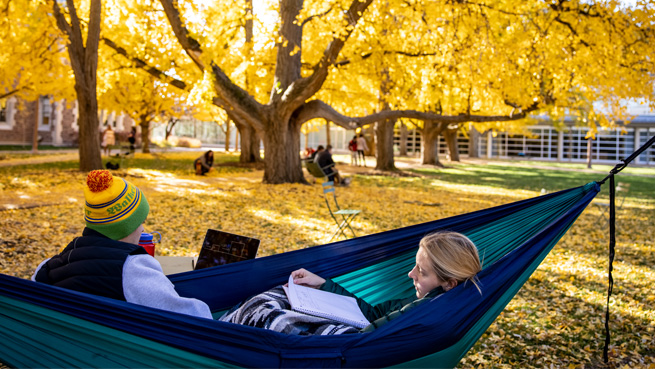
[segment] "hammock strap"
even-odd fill
[[[605,320],[605,341],[603,355],[604,362],[607,364],[609,359],[608,354],[610,342],[610,331],[609,327],[610,311],[609,309],[610,305],[610,298],[613,288],[613,276],[612,276],[614,256],[615,256],[615,178],[614,174],[610,174],[610,186],[609,227],[609,256],[608,279],[608,287]]]
[[[608,289],[605,319],[605,342],[603,352],[604,363],[608,363],[608,355],[610,340],[609,319],[610,315],[609,310],[610,299],[613,288],[613,279],[612,275],[615,252],[615,243],[616,239],[615,234],[615,175],[625,168],[631,162],[642,153],[651,146],[655,144],[655,136],[653,136],[647,142],[634,152],[628,158],[621,160],[623,162],[616,165],[604,179],[598,182],[601,186],[609,177],[610,181],[609,220],[609,255],[608,278]]]

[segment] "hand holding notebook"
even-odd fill
[[[293,310],[316,316],[334,320],[360,328],[364,328],[370,324],[361,311],[356,301],[353,297],[341,295],[317,289],[307,287],[295,284],[291,275],[288,281],[288,286],[284,288],[290,303]]]

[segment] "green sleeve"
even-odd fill
[[[399,299],[386,301],[376,305],[372,305],[348,291],[338,284],[329,279],[326,279],[326,283],[320,288],[323,290],[341,295],[350,296],[355,298],[362,313],[370,322],[377,320],[396,310],[398,310],[408,303],[415,299]]]

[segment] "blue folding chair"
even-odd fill
[[[330,240],[331,242],[338,234],[343,235],[347,240],[348,236],[345,232],[346,229],[349,229],[353,237],[356,237],[355,233],[350,224],[355,217],[361,212],[360,210],[346,209],[341,209],[337,200],[333,181],[327,181],[322,184],[323,188],[323,192],[327,207],[337,226],[337,228]]]

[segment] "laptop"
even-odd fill
[[[260,240],[244,236],[213,229],[208,229],[199,254],[194,270],[223,265],[245,260],[253,259],[255,258],[260,244]]]

